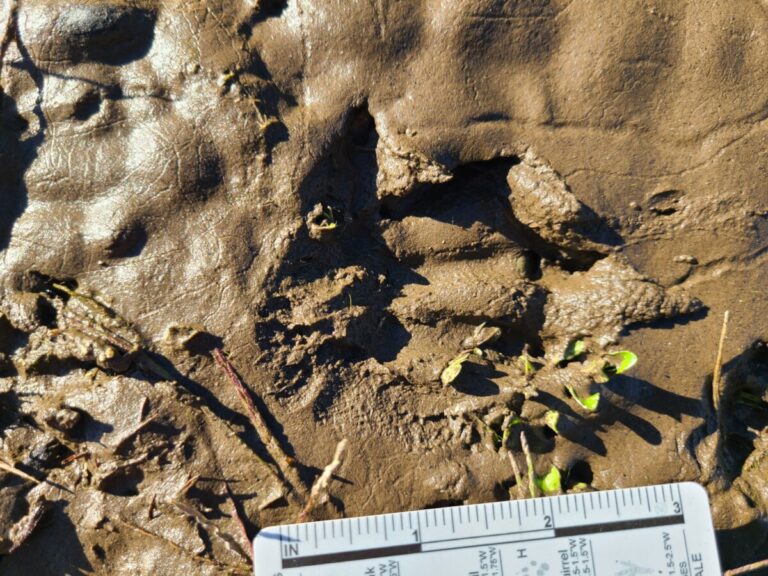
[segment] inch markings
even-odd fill
[[[525,500],[435,508],[425,510],[282,526],[262,530],[254,541],[255,576],[335,576],[340,573],[355,576],[379,575],[416,576],[427,573],[437,573],[443,576],[482,574],[505,576],[502,565],[517,572],[525,558],[547,563],[557,573],[589,573],[594,576],[638,569],[667,572],[672,564],[679,574],[718,575],[719,566],[706,496],[701,487],[687,483],[574,494]]]

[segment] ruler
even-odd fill
[[[682,483],[484,504],[459,506],[273,527],[262,530],[254,540],[255,576],[652,576],[721,576],[720,566],[706,491],[696,483]]]

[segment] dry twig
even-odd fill
[[[347,439],[343,439],[337,445],[332,462],[326,466],[322,473],[314,483],[312,487],[310,495],[306,505],[297,518],[297,523],[302,523],[307,521],[315,507],[325,502],[329,498],[328,487],[333,475],[342,463],[342,458],[347,445]]]
[[[518,464],[512,452],[509,450],[508,455],[512,466],[518,492],[520,498],[525,498],[525,490],[523,484],[522,475],[519,468]]]
[[[715,364],[713,372],[712,389],[713,403],[715,410],[718,415],[718,422],[720,422],[720,403],[722,395],[722,384],[721,377],[723,353],[727,332],[730,315],[730,311],[726,311],[724,315],[721,332]]]
[[[146,536],[153,538],[170,546],[178,552],[183,554],[198,561],[215,566],[218,568],[229,570],[234,573],[246,576],[251,573],[249,569],[242,568],[228,565],[207,557],[199,555],[181,546],[170,539],[150,531],[137,525],[131,523],[120,519],[120,523]]]
[[[238,525],[246,543],[246,550],[250,558],[253,559],[253,554],[251,541],[249,537],[245,523],[240,515],[236,504],[234,500],[234,496],[229,486],[229,482],[224,482],[227,498],[233,510],[233,515]]]
[[[533,461],[525,433],[521,431],[520,437],[522,449],[525,455],[526,459],[527,471],[530,496],[534,498],[538,497],[538,492],[535,481]]]
[[[10,534],[10,539],[12,543],[11,547],[8,552],[9,555],[19,548],[31,535],[46,512],[52,507],[52,503],[44,499],[40,499],[37,503],[27,515],[22,518],[19,522],[12,527]]]
[[[738,576],[744,574],[750,573],[761,569],[768,568],[768,557],[766,559],[759,561],[734,569],[728,570],[724,572],[723,576]]]
[[[248,390],[237,374],[233,366],[220,349],[216,348],[213,352],[214,359],[226,374],[238,394],[251,422],[270,455],[277,465],[281,473],[280,480],[287,492],[286,496],[292,498],[300,505],[305,505],[306,497],[304,487],[293,465],[292,460],[285,452],[279,442],[271,432],[267,423],[262,414],[258,411]]]
[[[41,484],[41,481],[35,478],[16,468],[10,464],[1,459],[0,460],[0,470],[7,472],[25,480],[32,482],[36,484]]]

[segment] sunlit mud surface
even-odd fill
[[[768,59],[768,9],[764,2],[626,1],[284,1],[5,0],[0,20],[0,459],[19,473],[0,470],[0,573],[5,574],[248,574],[248,537],[263,526],[297,519],[312,484],[344,437],[350,441],[327,500],[309,510],[314,520],[520,497],[507,452],[521,457],[520,432],[526,433],[539,475],[556,466],[563,474],[563,490],[597,490],[691,480],[707,485],[725,568],[756,561],[768,547],[768,299]],[[257,433],[215,350],[222,349],[250,392],[273,437]],[[731,311],[719,394],[713,402],[712,379],[724,311]],[[638,355],[638,364],[622,374],[605,374],[604,363],[627,349]]]

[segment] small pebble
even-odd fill
[[[678,263],[682,263],[694,265],[698,264],[698,260],[694,256],[688,255],[678,255],[673,258],[674,262]]]
[[[63,432],[69,432],[75,428],[81,419],[81,414],[77,411],[67,407],[63,407],[46,415],[45,422],[51,427]]]

